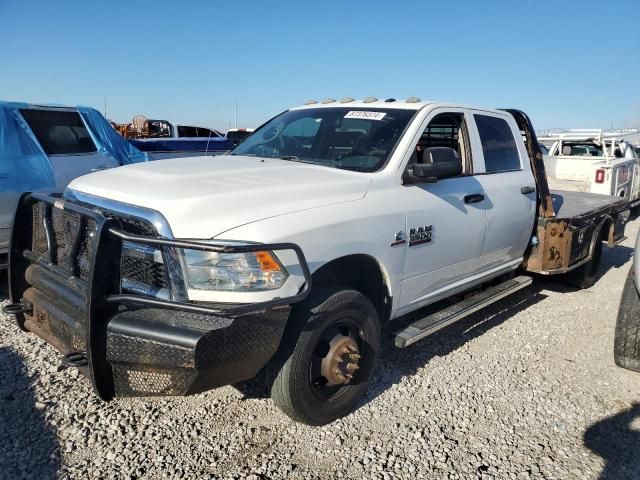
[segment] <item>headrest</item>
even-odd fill
[[[572,155],[572,147],[568,145],[564,145],[562,149],[562,155]]]
[[[457,151],[455,149],[448,147],[430,147],[425,149],[423,155],[421,163],[429,163],[434,164],[452,162],[459,162],[460,158]]]

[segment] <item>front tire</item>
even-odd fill
[[[640,372],[640,297],[634,281],[632,268],[629,273],[624,286],[617,317],[614,342],[614,358],[616,365],[628,369]]]
[[[276,374],[271,386],[271,396],[275,404],[293,420],[310,425],[324,425],[350,413],[367,388],[380,348],[381,327],[378,313],[369,299],[360,292],[345,288],[320,288],[311,293],[307,299],[293,308],[280,349],[270,369]]]

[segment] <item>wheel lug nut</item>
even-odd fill
[[[348,372],[348,373],[352,374],[360,368],[357,364],[351,363],[349,364],[348,364],[346,368]]]

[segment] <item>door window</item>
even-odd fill
[[[435,116],[429,123],[421,135],[417,143],[407,166],[407,171],[413,168],[414,164],[427,163],[438,158],[444,158],[448,160],[456,157],[461,163],[463,172],[472,173],[470,150],[464,122],[464,115],[460,113],[443,113]],[[411,178],[406,172],[404,182],[413,183],[424,181],[417,178]]]
[[[521,163],[516,143],[511,129],[508,123],[503,119],[496,117],[485,115],[474,114],[474,116],[481,142],[484,155],[485,167],[487,173],[492,173],[517,170],[521,170]]]
[[[177,128],[178,132],[178,137],[187,137],[189,138],[198,137],[198,131],[196,127],[179,125]]]
[[[206,128],[201,127],[197,127],[197,137],[204,137],[208,138],[210,137],[212,138],[221,136],[218,133]]]

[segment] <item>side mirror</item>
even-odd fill
[[[412,176],[424,179],[429,182],[437,182],[438,180],[462,174],[462,163],[458,154],[454,149],[446,147],[433,147],[425,149],[423,156],[423,163],[415,163],[412,167]]]

